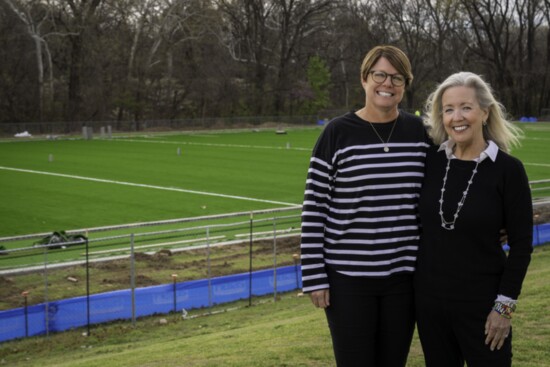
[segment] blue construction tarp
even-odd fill
[[[88,325],[88,300],[90,324],[95,324],[118,320],[127,320],[132,318],[132,302],[131,289],[104,293],[49,302],[47,315],[45,303],[27,307],[25,316],[25,308],[18,308],[0,312],[0,342],[28,336],[42,335],[48,332],[58,332]],[[174,292],[176,300],[176,311],[202,308],[235,301],[253,296],[261,296],[275,292],[275,278],[273,269],[254,272],[178,283],[161,285],[135,289],[135,316],[140,317],[168,313],[174,311]],[[300,266],[288,266],[276,269],[276,292],[284,292],[302,288]],[[533,229],[533,246],[550,242],[550,223],[537,225]],[[252,279],[252,293],[250,296],[250,279]]]
[[[275,279],[277,292],[285,292],[301,288],[300,266],[288,266],[276,269],[276,277],[273,269],[206,279],[140,288],[135,289],[135,316],[140,317],[168,313],[174,311],[174,297],[176,302],[175,311],[202,308],[249,298],[249,296],[262,296],[275,292]],[[49,302],[46,307],[44,303],[23,308],[18,308],[0,312],[0,342],[28,336],[42,335],[48,332],[58,332],[88,325],[88,301],[90,324],[95,324],[132,318],[132,291],[128,289]]]
[[[536,246],[541,245],[546,243],[550,243],[550,223],[546,223],[542,224],[534,225],[533,230],[533,246]],[[509,244],[505,244],[503,248],[507,251],[510,249],[508,245]]]

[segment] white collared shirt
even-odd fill
[[[497,145],[491,140],[489,140],[487,148],[482,152],[479,157],[475,158],[474,161],[481,162],[488,157],[494,162],[496,159],[499,149]],[[453,153],[454,148],[456,144],[454,140],[448,139],[440,145],[438,151],[445,150],[446,155],[448,159],[458,159]]]

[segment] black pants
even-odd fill
[[[417,325],[427,367],[463,367],[465,361],[469,367],[511,367],[512,352],[511,347],[512,332],[500,350],[491,351],[489,345],[485,345],[485,324],[489,313],[493,305],[494,297],[490,297],[483,301],[458,301],[435,298],[418,292],[415,297],[416,301]]]
[[[330,306],[325,310],[331,334],[335,357],[338,367],[405,367],[414,329],[414,306],[412,282],[412,275],[398,275],[382,279],[374,279],[345,276],[329,270],[330,296]]]

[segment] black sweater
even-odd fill
[[[375,124],[379,137],[375,133],[371,125],[354,114],[349,113],[332,121],[326,126],[313,151],[308,172],[302,216],[302,268],[304,293],[329,287],[326,266],[345,275],[381,278],[400,273],[413,273],[419,239],[418,216],[418,199],[424,171],[424,162],[427,146],[427,136],[420,118],[401,112],[388,144],[389,151],[385,153],[381,139],[386,142],[393,126],[392,122]]]
[[[500,150],[494,162],[489,157],[480,163],[463,206],[456,221],[454,230],[442,229],[439,211],[439,203],[447,158],[444,150],[437,152],[437,147],[431,147],[428,152],[426,162],[426,172],[419,205],[422,225],[422,233],[415,280],[416,291],[452,299],[484,299],[501,294],[517,300],[529,263],[532,250],[532,201],[527,177],[522,162]],[[443,211],[446,220],[451,221],[476,162],[453,159],[449,170],[444,199]],[[499,230],[506,228],[510,250],[507,256],[499,241]]]

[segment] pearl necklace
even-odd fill
[[[455,223],[459,215],[459,213],[462,208],[468,194],[469,187],[472,183],[481,159],[478,159],[475,166],[473,170],[467,186],[463,194],[461,199],[458,203],[458,205],[454,215],[452,221],[446,221],[444,218],[443,209],[445,188],[449,170],[450,170],[450,165],[451,159],[448,157],[445,175],[443,179],[443,185],[441,191],[441,196],[439,202],[440,203],[439,212],[441,220],[441,225],[444,229],[449,230],[453,230],[455,227]]]
[[[385,143],[384,141],[379,134],[374,126],[371,122],[367,120],[371,126],[377,136],[383,144],[384,146],[383,150],[385,151],[383,152],[389,152],[389,147],[386,145],[388,144],[398,120],[399,114],[398,114],[397,118],[393,121],[393,125],[387,140]]]

